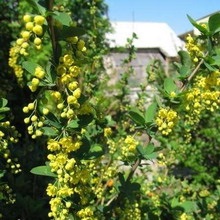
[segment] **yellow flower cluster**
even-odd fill
[[[87,101],[88,102],[84,102],[77,111],[77,115],[82,115],[93,114],[94,113],[94,109],[91,104]]]
[[[45,71],[41,68],[43,67],[37,66],[39,67],[36,67],[34,74],[34,76],[31,81],[30,85],[28,86],[32,92],[35,92],[37,89],[40,83],[40,79],[41,81],[44,77],[45,75]]]
[[[133,136],[129,135],[125,138],[126,139],[121,140],[121,144],[122,144],[121,148],[121,152],[122,158],[128,158],[133,157],[135,156],[137,152],[136,149],[139,143]]]
[[[33,17],[30,15],[23,15],[23,20],[25,24],[25,28],[21,31],[20,36],[20,38],[18,38],[13,46],[10,50],[9,57],[9,66],[12,67],[19,83],[22,83],[23,79],[23,71],[21,66],[19,63],[19,57],[22,56],[29,56],[28,49],[30,47],[30,43],[34,45],[36,49],[40,49],[41,47],[42,40],[41,38],[43,34],[43,29],[42,25],[45,23],[45,19],[42,15],[37,15]]]
[[[85,42],[83,40],[78,38],[77,36],[72,36],[74,37],[70,37],[66,39],[67,41],[68,42],[72,45],[70,46],[74,46],[75,52],[76,57],[80,58],[84,56],[83,55],[86,51],[87,50],[85,46]]]
[[[2,182],[0,185],[0,189],[1,199],[2,201],[4,197],[4,199],[6,204],[11,204],[15,203],[16,199],[15,194],[14,195],[12,190],[8,185],[8,184]],[[0,219],[2,219],[3,215],[2,217],[0,212]]]
[[[10,49],[9,54],[9,66],[14,69],[13,70],[18,81],[18,83],[22,83],[23,79],[23,72],[24,72],[21,65],[19,64],[18,60],[20,55],[19,52],[19,47],[15,45]]]
[[[118,142],[116,142],[116,140],[110,138],[110,136],[112,132],[111,128],[105,128],[104,131],[104,135],[107,139],[107,141],[109,152],[112,155],[116,153],[116,152],[118,153],[117,158],[119,160],[125,160],[130,159],[136,156],[137,152],[137,150],[136,149],[139,143],[133,136],[129,135],[125,138],[123,137],[118,140]]]
[[[9,121],[5,121],[0,123],[0,156],[5,159],[6,163],[6,168],[10,169],[12,173],[18,174],[17,173],[21,172],[20,165],[17,161],[17,159],[16,158],[12,159],[11,156],[10,146],[11,147],[13,147],[13,144],[18,142],[18,139],[20,135],[16,129],[15,130],[15,126],[12,126]]]
[[[215,71],[211,73],[205,78],[205,82],[206,88],[210,89],[213,88],[220,86],[220,71]]]
[[[108,127],[109,128],[104,128],[104,135],[105,137],[109,137],[112,133],[112,129]]]
[[[135,201],[132,202],[127,199],[126,200],[124,204],[123,208],[118,207],[116,211],[118,216],[120,216],[120,220],[125,220],[132,219],[139,220],[143,219],[141,217],[141,211],[139,207],[140,205]]]
[[[63,85],[67,85],[70,90],[74,90],[77,88],[78,84],[74,79],[78,76],[80,72],[80,68],[78,66],[74,65],[74,60],[72,56],[72,55],[67,53],[67,54],[63,55],[65,56],[60,57],[59,64],[57,68],[57,73],[59,77],[60,75],[60,81]]]
[[[174,111],[174,110],[167,108],[161,108],[158,113],[157,116],[156,121],[157,127],[158,125],[158,130],[164,135],[169,135],[171,133],[174,126],[176,122],[178,117],[177,112]]]
[[[185,213],[182,213],[180,217],[178,218],[181,220],[192,220],[195,219],[191,216]]]
[[[186,39],[187,43],[186,44],[186,48],[192,58],[192,59],[195,63],[198,62],[199,58],[202,57],[203,57],[203,52],[202,45],[195,39],[190,35],[188,35]]]
[[[63,137],[59,140],[50,139],[47,144],[47,148],[52,153],[48,155],[49,162],[50,168],[51,166],[51,171],[57,174],[57,181],[53,184],[48,184],[47,191],[48,196],[52,197],[50,201],[51,211],[48,216],[59,220],[63,220],[68,219],[69,211],[71,204],[69,198],[74,194],[75,190],[74,186],[79,182],[81,178],[80,173],[77,167],[75,159],[70,157],[70,153],[75,151],[81,147],[82,143],[80,140],[73,139],[73,138],[69,136],[67,137]]]
[[[97,220],[97,218],[94,218],[94,214],[92,208],[93,207],[87,207],[85,208],[84,208],[77,212],[77,216],[82,220]]]
[[[42,117],[38,117],[36,114],[37,103],[36,100],[35,101],[30,103],[26,106],[23,107],[23,112],[27,114],[27,113],[31,113],[30,114],[29,116],[24,118],[24,122],[25,124],[29,124],[28,128],[27,126],[28,133],[33,139],[37,139],[36,138],[43,135],[43,132],[41,128],[43,127],[44,123],[44,118]]]
[[[117,169],[118,165],[116,163],[113,163],[109,164],[105,167],[100,167],[102,168],[94,167],[97,169],[94,171],[91,170],[92,174],[92,182],[93,186],[92,189],[95,194],[97,198],[101,200],[103,198],[104,194],[106,191],[106,187],[107,187],[111,188],[114,183],[113,179],[117,176]],[[111,189],[114,191],[114,188]]]
[[[109,153],[113,155],[115,153],[117,149],[117,145],[114,140],[113,140],[109,138],[108,137],[107,141],[109,152]]]
[[[62,110],[61,117],[70,119],[76,116],[76,112],[72,108],[77,109],[81,106],[80,105],[78,101],[81,96],[81,90],[78,83],[77,78],[80,72],[80,68],[76,65],[74,65],[74,60],[72,55],[67,53],[68,54],[66,54],[60,58],[59,64],[57,68],[57,76],[58,74],[60,84],[64,87],[65,87],[69,88],[65,90],[66,92],[67,97],[66,99],[67,105],[66,107],[61,103],[57,105],[57,108]]]
[[[192,88],[188,90],[186,94],[185,95],[186,104],[185,105],[185,110],[187,111],[186,120],[188,124],[191,124],[198,123],[200,118],[201,112],[205,110],[208,110],[212,112],[219,108],[220,100],[220,92],[217,87],[220,85],[220,72],[216,71],[205,77],[206,76],[200,76],[198,75],[195,79],[195,81]]]

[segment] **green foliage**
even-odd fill
[[[34,174],[39,175],[51,177],[56,177],[58,176],[51,172],[51,170],[49,164],[46,164],[48,165],[35,167],[29,171]]]
[[[0,49],[8,56],[10,42],[17,33],[13,33],[9,24],[12,20],[24,27],[20,35],[19,40],[11,44],[10,61],[11,70],[2,60],[4,69],[0,81],[6,80],[8,88],[6,94],[1,88],[0,109],[0,213],[6,219],[38,219],[154,219],[219,219],[219,197],[220,193],[219,170],[219,95],[220,76],[219,67],[219,14],[212,15],[206,25],[198,23],[188,16],[190,21],[202,34],[196,38],[189,38],[186,51],[179,51],[180,61],[175,63],[176,69],[175,73],[165,74],[160,60],[152,61],[146,70],[148,75],[140,86],[137,99],[132,104],[129,98],[131,81],[136,72],[131,64],[137,52],[132,42],[138,38],[135,33],[128,39],[123,52],[127,52],[127,56],[122,62],[118,79],[114,85],[108,83],[111,76],[107,74],[103,64],[103,58],[110,50],[105,36],[111,29],[106,15],[108,6],[102,0],[50,1],[19,1],[20,15],[8,13],[8,8],[16,8],[17,2],[10,1],[1,3],[0,7],[7,8],[5,23],[1,27],[0,34],[7,30],[10,34],[8,39],[4,39],[6,48]],[[157,87],[157,95],[153,97],[145,92],[148,85]],[[18,83],[6,76],[10,72],[14,72]],[[23,12],[28,12],[28,16],[24,19]],[[31,28],[30,20],[37,27]],[[17,16],[24,20],[18,22]]]

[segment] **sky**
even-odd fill
[[[147,22],[164,22],[168,24],[178,35],[184,33],[193,29],[193,28],[187,17],[187,14],[195,20],[199,19],[205,16],[220,10],[220,0],[105,0],[105,1],[109,8],[108,15],[111,21],[133,21],[140,22],[138,21]]]

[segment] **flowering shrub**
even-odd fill
[[[113,89],[108,84],[108,77],[103,69],[102,56],[107,50],[104,39],[98,35],[98,28],[94,26],[94,34],[76,25],[69,10],[63,6],[72,6],[68,1],[64,1],[62,6],[49,0],[47,6],[40,1],[30,1],[34,9],[22,16],[21,29],[18,39],[13,42],[10,50],[9,65],[14,74],[21,95],[19,104],[14,108],[15,103],[8,103],[13,107],[11,113],[7,107],[8,101],[3,96],[0,103],[1,122],[0,127],[0,151],[1,155],[0,172],[0,208],[3,218],[12,219],[31,219],[38,213],[38,219],[179,219],[219,219],[219,180],[217,180],[219,172],[217,158],[212,153],[213,163],[209,164],[207,158],[202,153],[206,146],[204,142],[208,137],[217,138],[217,133],[212,137],[209,130],[204,130],[208,113],[217,119],[216,113],[219,105],[219,60],[218,43],[220,14],[211,16],[207,25],[199,25],[189,16],[191,23],[201,31],[201,35],[195,38],[189,36],[185,51],[179,51],[180,61],[176,63],[177,71],[172,77],[164,79],[161,68],[151,69],[150,81],[155,81],[159,94],[149,103],[145,103],[149,98],[146,92],[146,84],[142,83],[136,102],[132,105],[128,99],[129,89],[129,79],[134,73],[131,62],[135,55],[135,49],[132,44],[136,37],[135,33],[128,41],[127,48],[129,54],[122,64],[125,70],[117,84]],[[99,19],[103,9],[103,2],[91,0],[87,4],[91,18],[97,21],[97,27],[103,27]],[[204,166],[198,164],[192,152],[193,147],[199,153],[198,161],[208,163]],[[205,175],[206,167],[210,167],[214,164],[211,175]],[[186,176],[178,166],[189,169]],[[160,70],[160,78],[156,75],[155,70]],[[12,122],[22,127],[15,127]],[[97,42],[103,43],[99,48]],[[214,145],[208,148],[213,151]],[[113,90],[114,95],[109,92]]]

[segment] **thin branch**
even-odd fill
[[[126,180],[126,182],[129,182],[131,178],[132,178],[136,170],[140,164],[141,163],[141,159],[139,158],[138,158],[137,159],[132,167],[128,176]]]
[[[200,60],[200,61],[194,70],[189,76],[187,79],[187,81],[182,87],[180,91],[182,91],[180,92],[184,91],[187,86],[192,79],[195,75],[199,69],[202,64],[204,63],[204,59],[208,54],[208,52],[207,52],[204,57],[204,58]]]
[[[53,18],[50,14],[48,17],[48,22],[50,33],[51,40],[52,44],[53,56],[55,60],[56,54],[56,40],[54,27],[53,22]],[[54,0],[49,0],[48,7],[48,11],[51,12],[53,8]]]

